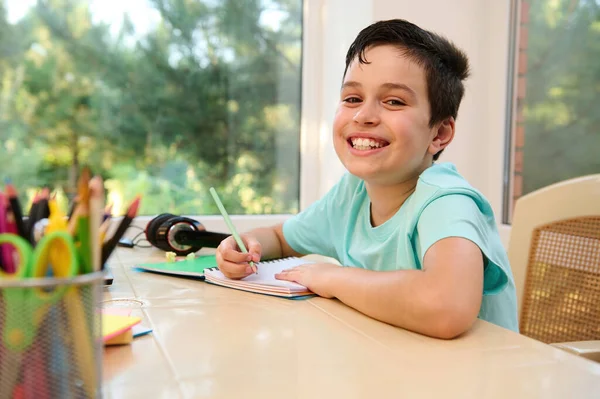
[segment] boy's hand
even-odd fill
[[[233,279],[241,279],[253,273],[252,269],[249,264],[250,261],[256,262],[260,261],[262,249],[261,245],[255,237],[251,236],[242,236],[242,240],[247,248],[249,253],[242,253],[239,248],[234,238],[231,236],[221,242],[217,249],[216,258],[219,269],[226,277]]]
[[[275,275],[276,279],[295,282],[304,286],[314,293],[322,297],[329,298],[333,298],[334,296],[332,287],[335,274],[343,268],[339,266],[329,263],[319,263],[317,264],[306,264],[282,271],[282,272]]]

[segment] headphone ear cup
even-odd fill
[[[204,226],[198,221],[184,216],[175,216],[170,222],[174,224],[177,223],[184,222],[192,226],[197,230],[205,230]]]
[[[199,222],[184,216],[175,216],[161,224],[157,230],[156,239],[159,248],[163,247],[167,247],[166,251],[170,251],[174,252],[179,256],[184,256],[190,253],[198,251],[202,246],[188,244],[182,245],[175,240],[175,234],[182,229],[199,231],[200,230],[204,230],[204,226]]]
[[[145,232],[146,238],[148,242],[158,248],[156,237],[156,232],[157,234],[158,229],[163,223],[171,218],[175,217],[175,215],[168,213],[164,213],[158,215],[147,224]]]

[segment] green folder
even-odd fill
[[[198,256],[191,260],[185,259],[172,262],[149,263],[137,265],[134,267],[142,271],[164,274],[175,276],[204,278],[204,270],[208,268],[217,267],[217,264],[215,255],[206,255],[204,256]]]

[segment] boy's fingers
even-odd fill
[[[250,254],[246,253],[242,253],[234,249],[223,249],[221,252],[224,261],[235,263],[248,262],[252,260]]]
[[[241,253],[233,237],[229,237],[223,241],[218,245],[217,253],[221,255],[223,261],[227,261],[235,263],[245,262],[249,262],[251,260],[251,256],[248,254]]]
[[[288,271],[283,271],[280,273],[278,273],[274,275],[275,278],[279,280],[296,281],[296,277],[297,277],[295,273],[291,273]]]
[[[218,247],[220,249],[237,249],[237,245],[234,239],[231,236],[221,241]]]
[[[240,279],[245,277],[253,273],[249,265],[247,264],[233,263],[225,261],[219,264],[219,269],[226,277],[234,279]]]
[[[240,279],[245,277],[252,273],[252,271],[248,263],[251,259],[251,255],[249,254],[240,253],[235,243],[225,242],[225,239],[219,246],[216,253],[216,258],[219,269],[226,277],[233,279]]]
[[[250,237],[246,239],[246,240],[248,247],[248,252],[253,255],[252,256],[251,260],[255,262],[256,262],[260,261],[262,249],[261,244],[255,239],[251,237]]]
[[[219,269],[226,277],[234,279],[240,279],[246,277],[254,272],[249,264],[250,261],[258,262],[260,259],[261,246],[259,242],[252,237],[245,237],[245,243],[250,253],[241,253],[233,237],[229,237],[222,241],[218,247],[216,256]]]

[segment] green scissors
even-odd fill
[[[23,287],[6,287],[0,291],[4,304],[4,316],[0,349],[3,345],[2,356],[3,362],[0,366],[3,372],[0,378],[0,393],[11,392],[18,378],[25,350],[32,344],[37,331],[50,308],[64,296],[68,286],[64,285],[48,291],[41,287],[33,286],[28,287],[25,283]],[[21,237],[13,234],[0,234],[0,244],[10,244],[18,251],[19,260],[15,273],[11,274],[0,272],[0,280],[22,281],[27,284],[27,279],[47,277],[50,267],[55,278],[72,278],[78,274],[79,265],[77,257],[77,251],[72,237],[68,232],[56,231],[46,234],[33,249],[29,243]]]

